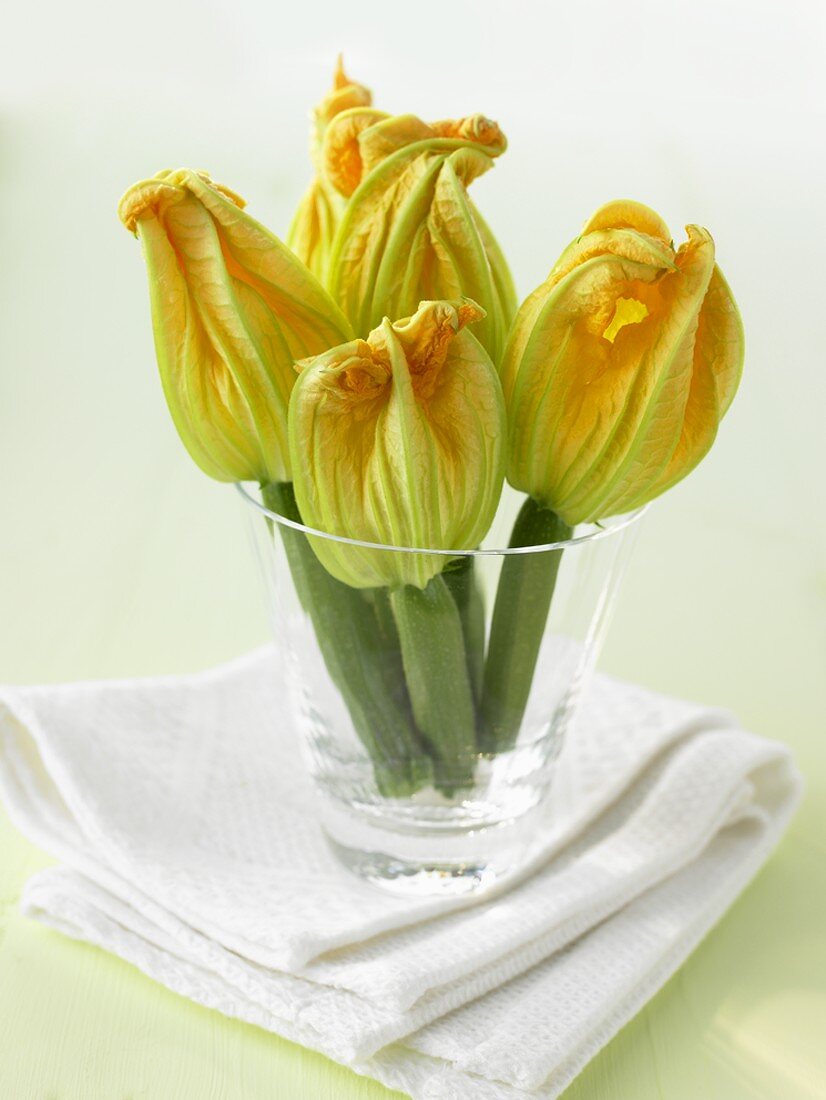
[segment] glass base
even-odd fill
[[[331,799],[322,800],[321,826],[335,855],[347,869],[365,881],[390,892],[411,897],[461,897],[487,890],[502,878],[513,876],[529,859],[543,811],[540,802],[508,817],[480,813],[479,803],[467,802],[461,807],[430,807],[429,817],[421,805],[388,805],[357,808]]]
[[[430,897],[434,896],[455,897],[468,895],[488,888],[512,868],[494,862],[472,861],[423,862],[406,860],[385,852],[369,851],[346,847],[325,833],[331,847],[342,864],[365,881],[393,893],[411,897]]]

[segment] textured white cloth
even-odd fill
[[[549,818],[530,875],[493,894],[458,902],[401,899],[364,884],[338,866],[308,809],[312,797],[283,705],[283,684],[275,649],[267,647],[218,669],[194,676],[0,690],[0,794],[17,828],[61,863],[35,876],[25,888],[23,911],[71,936],[103,946],[183,995],[309,1046],[418,1098],[505,1100],[522,1096],[553,1098],[667,979],[753,875],[777,841],[797,801],[800,781],[786,749],[738,729],[730,716],[598,676],[592,683],[562,755]]]

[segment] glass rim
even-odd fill
[[[235,482],[234,487],[244,501],[265,516],[279,524],[301,532],[307,535],[341,544],[354,546],[365,549],[399,553],[437,555],[454,558],[461,557],[513,556],[559,550],[598,541],[624,530],[636,523],[648,510],[650,503],[626,513],[590,524],[593,529],[583,534],[564,540],[543,544],[520,547],[447,549],[443,548],[411,547],[372,542],[334,534],[299,523],[269,509],[249,492],[246,486],[251,483]]]

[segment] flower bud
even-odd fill
[[[349,197],[334,240],[327,284],[360,336],[378,324],[384,316],[397,317],[413,314],[420,300],[443,300],[467,296],[478,302],[486,314],[473,332],[497,363],[516,307],[511,276],[498,244],[466,192],[469,183],[489,169],[507,145],[499,126],[481,115],[429,124],[411,115],[372,120],[362,111],[350,111],[333,120],[325,136],[323,153],[327,176],[346,152],[347,172],[337,171],[344,184],[340,194]]]
[[[372,99],[371,92],[364,86],[350,80],[344,72],[342,59],[339,55],[333,79],[333,87],[313,111],[310,147],[310,156],[316,174],[304,195],[288,232],[287,243],[320,281],[325,282],[332,241],[344,206],[344,200],[327,178],[323,168],[323,147],[326,133],[333,119],[339,115],[370,106]],[[385,117],[376,112],[369,111],[369,116]]]
[[[571,525],[625,512],[645,504],[686,476],[708,451],[739,384],[744,352],[742,325],[732,295],[715,261],[713,239],[704,228],[687,226],[688,240],[675,251],[667,227],[655,212],[635,202],[609,202],[594,215],[539,288],[521,306],[510,335],[501,370],[509,421],[508,479]]]
[[[166,398],[179,434],[195,462],[209,475],[220,480],[278,481],[290,478],[286,412],[295,378],[293,360],[324,349],[350,335],[348,324],[322,287],[290,250],[243,211],[243,200],[202,173],[184,169],[162,172],[129,188],[121,200],[118,213],[125,226],[141,239],[149,275],[150,297],[157,358]]]
[[[413,317],[393,323],[386,319],[364,340],[359,338],[297,365],[302,369],[291,400],[289,426],[295,492],[303,520],[310,527],[338,536],[386,545],[443,549],[475,548],[489,527],[500,495],[504,472],[504,407],[497,373],[482,346],[463,326],[482,319],[482,309],[467,299],[456,302],[423,302]],[[377,550],[315,537],[312,541],[318,558],[335,577],[355,587],[414,585],[421,588],[446,565],[446,557]]]

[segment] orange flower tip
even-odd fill
[[[311,113],[317,124],[324,126],[329,123],[334,116],[347,109],[358,106],[369,106],[372,101],[372,94],[368,88],[352,80],[346,73],[343,66],[343,58],[339,53],[334,71],[332,87]]]
[[[463,118],[442,120],[432,124],[432,129],[438,137],[461,139],[475,143],[490,151],[492,155],[498,155],[506,150],[507,140],[498,123],[482,114],[477,113]]]
[[[324,138],[322,158],[329,182],[344,196],[349,198],[361,182],[363,171],[363,163],[359,139],[362,132],[389,116],[371,107],[364,106],[342,111],[331,120]]]
[[[343,52],[338,53],[333,78],[333,90],[336,91],[352,83],[345,73],[343,61]]]
[[[133,184],[120,199],[118,206],[118,216],[128,231],[136,235],[139,221],[146,216],[160,213],[165,207],[181,200],[187,193],[195,190],[200,185],[206,185],[240,208],[245,207],[245,200],[229,188],[212,180],[207,172],[182,168],[175,170],[162,170],[152,177]]]
[[[471,299],[466,298],[459,306],[457,310],[458,327],[461,328],[468,324],[471,324],[481,320],[486,316],[486,311],[479,305]]]
[[[382,391],[390,381],[392,372],[385,345],[375,345],[362,339],[356,339],[323,353],[296,361],[295,368],[299,374],[310,368],[315,368],[317,380],[324,389],[332,395],[355,404],[364,399],[372,398]]]
[[[461,329],[485,316],[484,312],[473,300],[463,298],[459,300],[422,301],[415,315],[393,324],[385,317],[380,330],[373,334],[382,343],[395,336],[402,344],[415,385],[424,396],[448,357],[450,346]]]
[[[695,224],[688,224],[684,227],[688,240],[696,239],[707,240],[713,244],[713,239],[709,230],[702,226]]]
[[[599,208],[588,220],[583,229],[583,235],[596,230],[613,229],[631,229],[662,241],[673,247],[671,234],[665,221],[651,208],[635,200],[625,199],[611,200]]]
[[[442,329],[450,329],[455,334],[467,325],[484,319],[486,311],[472,299],[464,297],[456,300],[420,301],[415,314],[394,322],[386,316],[382,319],[382,323],[373,332],[377,334],[388,328],[397,332],[431,332]]]

